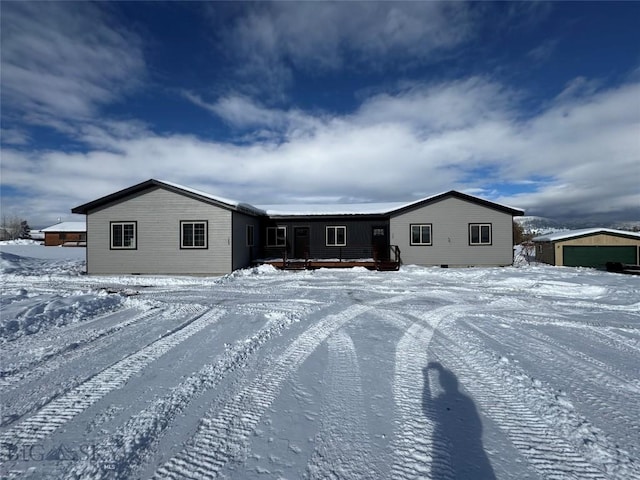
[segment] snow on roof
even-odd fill
[[[302,215],[306,216],[323,215],[384,215],[443,195],[447,192],[443,192],[413,201],[407,202],[360,203],[344,204],[303,204],[261,205],[257,208],[263,209],[270,216],[291,216]]]
[[[337,215],[383,215],[390,214],[399,210],[416,205],[451,194],[458,195],[468,198],[472,198],[499,207],[509,210],[520,210],[512,207],[494,202],[486,201],[474,196],[453,191],[449,191],[432,195],[416,200],[405,202],[365,203],[341,204],[307,204],[275,205],[259,205],[258,208],[265,211],[268,216],[292,216]]]
[[[242,202],[210,194],[206,192],[188,187],[172,182],[161,180],[157,181],[161,183],[205,198],[221,203],[222,203],[241,210],[248,210],[258,214],[264,214],[265,212],[247,203]]]
[[[601,233],[608,233],[616,235],[622,235],[640,238],[640,233],[606,228],[587,228],[589,229],[572,230],[559,232],[555,232],[550,234],[538,236],[532,239],[533,241],[542,242],[550,242],[562,240],[570,238],[591,235]]]
[[[258,208],[262,209],[270,216],[289,216],[340,215],[367,215],[386,214],[392,211],[407,205],[406,203],[356,203],[352,204],[292,204],[270,205],[259,205]]]
[[[86,223],[81,221],[77,222],[62,222],[45,228],[40,231],[44,232],[86,232]]]

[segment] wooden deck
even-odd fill
[[[324,268],[344,268],[363,267],[370,270],[387,271],[395,271],[399,270],[399,262],[391,260],[381,261],[370,259],[339,260],[313,259],[306,260],[302,259],[290,259],[286,260],[280,259],[258,261],[259,264],[267,264],[283,270],[310,270]]]

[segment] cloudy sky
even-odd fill
[[[527,214],[559,218],[598,215],[627,221],[640,218],[640,2],[490,3],[486,2],[338,3],[18,2],[2,1],[1,8],[1,137],[2,211],[27,218],[33,228],[72,218],[70,208],[153,177],[256,204],[408,201],[453,188],[527,210]]]

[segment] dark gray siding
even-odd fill
[[[372,258],[372,231],[374,227],[384,226],[389,231],[389,220],[383,217],[373,217],[359,218],[351,216],[344,217],[331,217],[296,219],[270,219],[265,221],[262,228],[263,256],[267,258],[282,258],[285,249],[281,247],[266,247],[266,227],[284,226],[287,230],[287,240],[286,250],[288,258],[294,258],[295,228],[309,228],[309,258],[324,259],[331,259],[335,258],[350,259]],[[326,226],[346,226],[346,246],[342,247],[326,245]]]
[[[250,266],[253,261],[260,257],[261,249],[261,227],[262,223],[259,217],[252,216],[237,212],[233,212],[232,220],[233,222],[232,233],[232,253],[233,257],[232,266],[233,270]],[[247,240],[247,226],[253,225],[254,237],[254,246],[249,246]]]

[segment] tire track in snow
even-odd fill
[[[607,425],[618,425],[618,432],[627,432],[628,438],[639,438],[640,430],[637,417],[626,415],[628,408],[627,397],[620,394],[621,390],[636,397],[640,392],[640,380],[632,379],[617,369],[570,347],[564,343],[556,340],[546,334],[534,330],[526,332],[529,338],[520,341],[515,338],[503,339],[504,345],[511,345],[516,348],[523,344],[527,344],[527,354],[536,356],[541,364],[552,359],[554,363],[560,360],[562,364],[571,368],[572,384],[571,388],[573,396],[583,402],[591,405],[607,418]],[[488,331],[476,324],[467,324],[468,328],[487,338],[493,338],[497,336],[495,332]],[[547,370],[552,378],[557,378],[561,383],[564,372],[560,373],[550,364]],[[593,391],[602,391],[602,393],[594,395]],[[547,345],[554,345],[557,349],[552,349]],[[582,361],[578,365],[576,358]]]
[[[130,476],[131,471],[135,468],[148,449],[198,395],[209,389],[216,387],[221,380],[236,370],[246,366],[248,357],[256,353],[261,346],[295,322],[299,321],[305,313],[309,314],[310,308],[308,304],[305,308],[294,308],[295,313],[280,310],[264,309],[265,316],[268,320],[264,326],[251,337],[237,341],[234,346],[220,356],[214,364],[208,364],[173,388],[170,393],[156,400],[147,408],[130,418],[126,423],[99,445],[95,459],[88,459],[74,465],[71,471],[67,472],[66,478],[111,478],[114,465],[121,476]]]
[[[640,352],[640,340],[628,338],[614,332],[607,328],[601,328],[597,329],[591,326],[588,330],[597,337],[602,337],[595,339],[603,344],[611,347],[612,346],[617,349],[623,350],[628,353],[637,354]]]
[[[618,370],[564,344],[543,333],[534,330],[527,332],[528,338],[510,338],[503,342],[507,345],[511,344],[515,348],[526,343],[528,355],[534,355],[540,364],[553,360],[545,369],[556,384],[565,382],[566,368],[570,368],[571,386],[571,396],[581,405],[589,405],[599,413],[594,421],[594,425],[604,425],[609,432],[615,431],[619,440],[623,439],[634,449],[640,434],[640,424],[636,415],[626,415],[629,410],[629,395],[636,397],[640,391],[638,380],[626,380]],[[480,335],[492,338],[500,336],[494,332],[487,331],[474,323],[465,326]],[[559,361],[565,367],[558,371],[552,365]],[[557,349],[551,349],[547,345],[555,345]],[[576,358],[582,361],[577,363]]]
[[[0,436],[0,443],[11,446],[17,443],[24,445],[33,445],[47,437],[70,420],[113,390],[121,387],[132,377],[144,369],[152,362],[185,340],[218,320],[222,316],[223,310],[210,310],[205,313],[196,317],[186,324],[183,324],[145,347],[107,368],[61,396],[54,399],[32,416],[15,426],[3,432]],[[4,457],[4,451],[0,456]]]
[[[3,395],[3,415],[1,421],[3,427],[14,423],[24,416],[41,408],[54,399],[63,395],[92,377],[105,367],[98,369],[92,374],[90,370],[80,375],[67,373],[64,382],[60,383],[55,377],[48,382],[40,378],[59,369],[63,369],[77,361],[81,361],[93,352],[95,354],[97,345],[94,343],[88,351],[81,347],[62,355],[57,356],[26,375],[25,380]],[[157,322],[159,318],[184,318],[188,319],[172,329],[174,331],[192,322],[194,317],[203,313],[207,308],[197,305],[182,305],[166,310],[155,309],[151,317],[143,317],[146,319],[153,318],[152,322]],[[116,338],[109,336],[102,339],[105,344],[100,343],[100,348],[105,351],[112,346]],[[144,324],[138,324],[131,328],[143,328]],[[127,331],[127,335],[136,333]]]
[[[153,478],[182,479],[199,479],[216,478],[221,470],[229,461],[244,456],[249,437],[266,410],[276,398],[282,388],[282,384],[328,336],[351,320],[372,309],[372,306],[354,305],[339,313],[328,316],[305,330],[253,383],[231,399],[221,411],[209,411],[189,445],[157,470]]]
[[[566,437],[554,417],[545,418],[545,411],[535,411],[540,408],[549,409],[549,400],[539,397],[540,393],[519,383],[523,376],[502,371],[497,359],[488,353],[486,345],[478,345],[471,341],[469,334],[452,326],[439,330],[449,341],[438,350],[442,363],[452,367],[464,388],[472,394],[473,398],[507,435],[516,448],[529,463],[543,478],[575,480],[595,479],[602,480],[640,478],[640,473],[632,460],[616,447],[602,444],[590,449],[587,441],[577,443]],[[575,418],[573,423],[584,425],[585,421]],[[597,461],[596,466],[591,461]]]
[[[328,362],[325,374],[323,394],[321,430],[315,438],[316,448],[308,464],[305,477],[311,479],[344,478],[375,479],[380,477],[380,473],[371,469],[369,440],[365,425],[364,409],[360,373],[360,368],[352,338],[341,328],[327,339],[328,351]]]
[[[608,377],[607,381],[614,384],[615,388],[640,393],[640,382],[639,378],[633,378],[611,365],[605,363],[583,352],[573,348],[565,342],[563,342],[535,329],[530,329],[525,332],[520,330],[519,334],[527,337],[522,342],[514,338],[503,339],[504,343],[517,347],[527,343],[527,353],[535,353],[543,360],[551,358],[563,357],[570,363],[577,359],[582,360],[588,372],[579,371],[575,372],[582,376],[586,382],[592,382],[599,386],[604,374]],[[477,323],[468,323],[467,327],[488,338],[495,338],[497,333]],[[509,321],[508,317],[494,316],[500,321]],[[556,349],[549,349],[549,345],[556,347]],[[599,379],[595,383],[594,379]],[[591,339],[590,335],[586,338]]]
[[[395,406],[395,419],[396,431],[392,445],[394,460],[391,470],[391,478],[398,479],[430,478],[434,476],[440,480],[453,479],[453,471],[448,461],[449,445],[441,438],[435,438],[436,415],[431,406],[430,398],[426,398],[423,369],[428,366],[428,350],[435,330],[443,320],[457,317],[465,313],[465,307],[454,305],[448,305],[423,314],[423,319],[412,324],[397,344],[393,390]],[[385,316],[400,316],[389,312],[384,312]]]
[[[539,331],[533,331],[528,333],[535,338],[541,343],[543,351],[549,353],[550,349],[544,347],[544,345],[553,345],[557,347],[557,351],[552,352],[556,355],[561,355],[570,359],[573,357],[582,360],[586,365],[589,372],[578,372],[583,375],[587,381],[592,378],[602,378],[603,373],[608,374],[610,380],[614,380],[617,388],[625,390],[630,390],[636,393],[640,394],[640,380],[637,378],[630,378],[629,376],[613,366],[605,363],[583,352],[573,349],[565,343],[559,341]],[[589,327],[591,333],[594,330]]]
[[[70,338],[66,338],[64,344],[58,346],[55,350],[11,370],[2,372],[4,376],[0,378],[0,387],[11,388],[20,383],[32,381],[33,377],[40,377],[46,373],[56,369],[62,364],[74,359],[84,354],[87,348],[94,347],[93,342],[97,341],[133,324],[160,314],[159,310],[153,310],[140,313],[107,328],[85,331],[80,335]],[[64,360],[60,357],[64,355]]]

